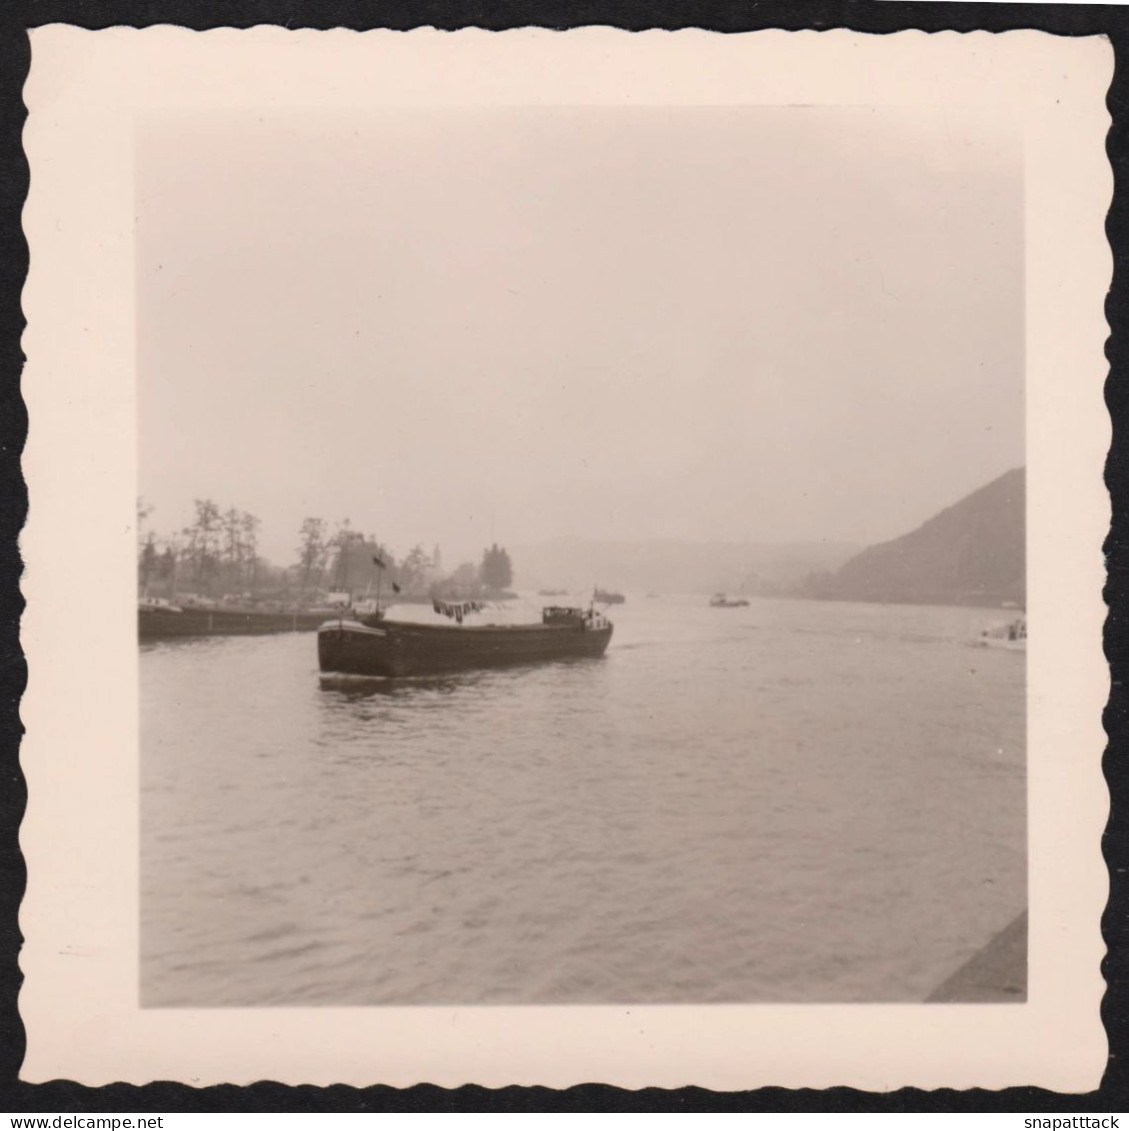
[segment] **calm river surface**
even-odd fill
[[[632,597],[611,613],[617,631],[604,660],[339,689],[319,685],[314,634],[193,640],[142,649],[142,1001],[147,1006],[422,1003],[805,1002],[921,1000],[1025,907],[1025,657],[968,645],[983,627],[1007,616],[983,610],[756,600],[746,609],[710,609],[704,597]]]

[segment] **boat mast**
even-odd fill
[[[383,560],[377,555],[373,555],[372,559],[376,572],[377,587],[376,596],[376,609],[378,616],[380,613],[380,602],[382,575],[386,566]],[[371,579],[368,587],[371,589]]]

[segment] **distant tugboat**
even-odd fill
[[[610,605],[625,603],[626,597],[622,594],[617,592],[607,591],[600,589],[596,589],[594,595],[594,602]]]
[[[709,603],[711,607],[720,608],[728,608],[747,607],[750,602],[745,598],[729,599],[724,593],[718,593],[711,598]]]
[[[456,611],[457,625],[420,624],[387,620],[379,610],[355,620],[344,617],[324,623],[318,631],[319,666],[323,674],[396,677],[439,674],[470,669],[543,663],[572,658],[599,658],[607,650],[614,625],[593,608],[545,607],[540,624],[463,626],[462,615],[476,611],[474,601],[461,605],[443,605],[442,612]]]

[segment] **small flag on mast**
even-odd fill
[[[401,589],[400,585],[395,582],[392,582],[392,588],[395,593],[400,593]]]

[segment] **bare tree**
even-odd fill
[[[152,504],[147,504],[143,498],[139,496],[136,501],[137,529],[138,542],[139,546],[144,545],[145,539],[143,529],[146,520],[155,508]]]
[[[222,515],[222,533],[223,541],[222,558],[224,566],[224,585],[229,592],[239,587],[244,551],[240,513],[232,506]]]
[[[139,573],[143,594],[147,591],[149,580],[156,558],[155,536],[151,530],[146,536],[144,529],[145,521],[154,509],[152,505],[146,504],[143,498],[139,496],[136,501],[137,531],[139,554]]]
[[[336,588],[341,589],[347,584],[348,560],[348,547],[358,535],[352,530],[349,517],[338,522],[336,530],[329,542],[329,549],[334,559],[333,570],[333,583]]]
[[[248,590],[253,594],[256,586],[258,557],[257,552],[257,537],[260,519],[248,512],[243,512],[240,517],[243,550],[246,564],[246,572],[244,581]]]
[[[311,574],[321,563],[326,553],[326,523],[322,518],[308,517],[302,523],[299,534],[300,542],[298,549],[299,566],[302,571],[301,588],[303,595],[307,588]]]
[[[143,595],[147,595],[150,581],[158,562],[155,534],[150,530],[143,545],[140,557],[140,578]]]
[[[194,499],[195,519],[193,525],[185,531],[189,536],[194,565],[196,584],[200,587],[207,587],[217,563],[221,525],[221,513],[217,504],[211,499]]]

